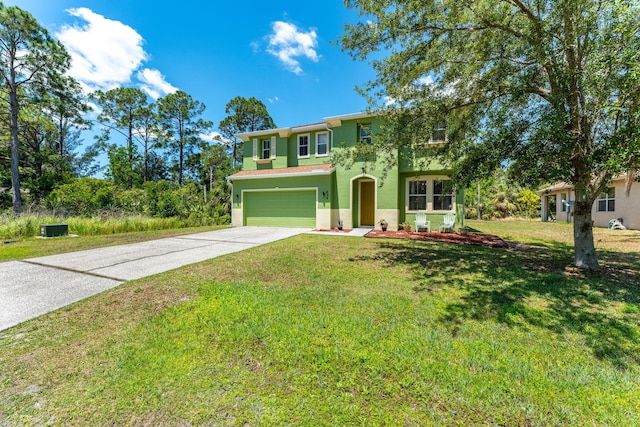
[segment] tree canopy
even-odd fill
[[[63,46],[52,38],[46,30],[27,12],[16,7],[6,7],[0,2],[0,88],[4,95],[0,99],[7,108],[10,139],[10,163],[14,213],[18,214],[22,213],[22,203],[20,179],[20,139],[18,122],[20,111],[30,103],[36,102],[51,92],[60,92],[67,81],[62,77],[70,64],[70,58]]]
[[[575,266],[586,268],[598,268],[593,240],[591,210],[593,203],[614,176],[640,168],[640,63],[639,6],[637,1],[621,0],[346,0],[347,6],[358,10],[364,21],[347,27],[341,41],[343,48],[359,60],[373,57],[376,79],[363,88],[373,107],[383,111],[389,119],[385,140],[387,144],[405,144],[414,148],[429,140],[432,132],[444,121],[447,126],[447,145],[439,154],[449,162],[457,182],[467,183],[505,163],[519,180],[530,185],[560,180],[570,183],[576,188],[574,215]]]
[[[244,132],[251,132],[259,130],[271,129],[276,127],[263,102],[253,97],[247,99],[238,95],[226,104],[225,112],[228,116],[220,122],[219,128],[223,137],[229,142],[233,166],[242,161],[241,141],[238,141],[237,134]]]
[[[164,143],[169,149],[175,159],[174,165],[179,185],[183,184],[185,164],[188,157],[195,154],[194,149],[203,149],[204,145],[200,135],[211,127],[212,123],[199,118],[206,108],[204,104],[194,99],[188,94],[183,91],[177,91],[158,100],[158,116],[166,138]]]

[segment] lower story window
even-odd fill
[[[599,195],[598,202],[598,212],[615,212],[615,188],[611,187],[612,188],[607,188]]]
[[[409,210],[414,211],[422,210],[426,210],[427,206],[427,181],[409,181]]]
[[[452,187],[450,181],[446,180],[442,180],[438,181],[434,181],[433,202],[433,210],[451,210],[453,207],[453,194]]]

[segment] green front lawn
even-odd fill
[[[304,235],[125,284],[116,289],[0,333],[0,425],[310,425],[604,425],[640,425],[640,247],[620,250],[617,243],[601,253],[602,272],[584,273],[568,266],[573,256],[564,236],[571,230],[563,224],[469,222],[470,227],[524,240],[507,250],[431,242]],[[640,232],[604,233],[602,238],[638,240]]]

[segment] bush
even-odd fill
[[[51,192],[48,198],[49,207],[55,211],[61,211],[66,214],[77,215],[91,215],[101,210],[113,209],[115,205],[114,198],[117,188],[112,184],[106,181],[94,178],[88,178],[84,178],[76,179],[66,184],[61,185]]]
[[[180,228],[192,225],[175,217],[169,218],[153,218],[139,215],[135,216],[119,216],[111,214],[102,216],[84,217],[66,217],[47,215],[24,215],[20,216],[8,215],[0,215],[0,239],[14,239],[31,238],[40,234],[40,225],[45,224],[65,223],[69,225],[69,233],[81,235],[99,235],[132,232],[171,229]]]

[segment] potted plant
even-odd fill
[[[342,231],[343,229],[343,222],[340,218],[340,220],[338,220],[338,222],[337,226],[338,230]]]
[[[406,232],[409,233],[412,231],[412,228],[409,222],[406,221],[402,223],[401,222],[400,227],[401,229]]]
[[[388,224],[386,220],[385,219],[381,219],[379,222],[380,225],[383,232],[386,231],[387,231]]]

